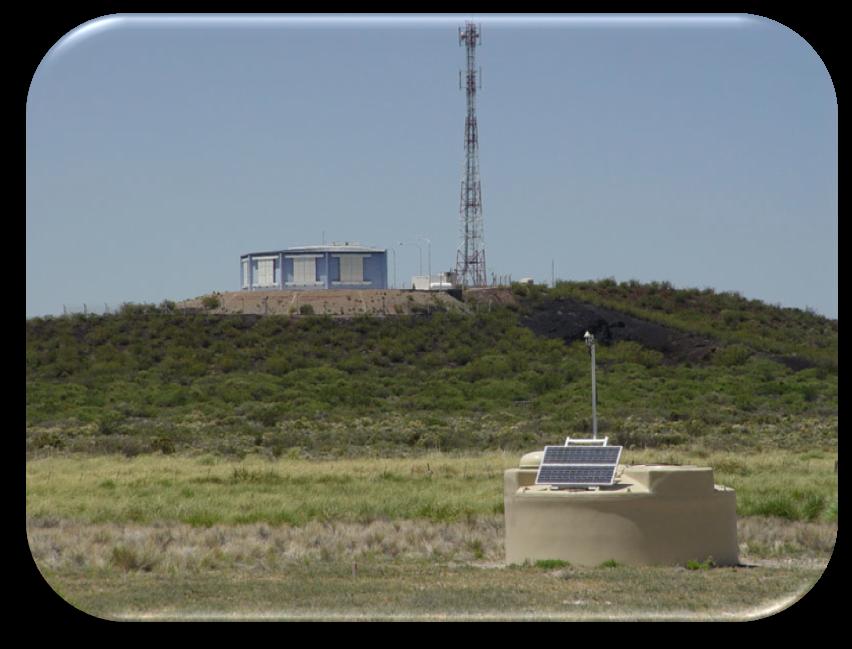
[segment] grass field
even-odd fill
[[[366,522],[378,519],[424,519],[439,522],[465,520],[472,517],[502,513],[502,471],[517,465],[519,453],[491,453],[476,455],[427,454],[412,458],[313,460],[253,457],[237,461],[209,455],[197,457],[147,455],[128,458],[119,456],[42,458],[27,464],[27,511],[31,519],[70,518],[84,522],[152,523],[159,521],[179,522],[197,526],[255,523],[300,525],[312,520]],[[717,482],[736,488],[739,516],[773,516],[793,520],[837,522],[837,476],[834,470],[836,454],[820,451],[799,453],[779,450],[747,455],[720,452],[652,451],[625,451],[623,461],[630,464],[653,463],[713,465]]]
[[[833,453],[780,451],[746,454],[669,451],[626,451],[625,461],[696,463],[716,466],[716,481],[738,489],[740,559],[753,567],[577,567],[566,565],[506,566],[503,562],[502,472],[518,462],[518,453],[459,455],[433,453],[411,458],[316,460],[252,457],[239,461],[213,456],[66,456],[32,459],[27,466],[28,536],[35,561],[53,588],[80,609],[105,618],[165,618],[524,619],[621,617],[642,619],[758,617],[799,597],[817,581],[833,549],[837,524],[837,481]]]
[[[157,573],[95,574],[80,572],[46,576],[60,594],[82,610],[106,619],[402,619],[406,620],[507,619],[752,619],[764,617],[795,602],[811,588],[822,572],[820,567],[731,568],[704,570],[653,567],[541,568],[534,566],[502,567],[410,561],[358,563],[354,568],[349,562],[322,562],[295,563],[279,570],[250,574],[240,570],[218,570],[185,575],[178,579]]]
[[[666,283],[601,282],[558,282],[555,287],[516,285],[498,295],[472,294],[467,315],[436,310],[411,316],[335,319],[325,316],[225,316],[182,312],[173,304],[124,306],[117,315],[28,318],[26,358],[26,491],[28,539],[36,564],[53,588],[80,609],[106,618],[415,619],[755,618],[788,605],[817,582],[833,550],[837,531],[838,321],[706,289],[676,289]],[[601,337],[597,358],[598,431],[625,448],[622,462],[710,465],[717,481],[737,491],[738,539],[743,566],[576,567],[550,561],[534,566],[504,565],[503,474],[526,452],[591,432],[588,350],[580,336],[586,327]]]

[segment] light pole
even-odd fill
[[[428,255],[427,253],[428,263],[429,286],[429,290],[431,290],[432,277],[431,270],[431,240],[425,237],[421,236],[417,239],[423,240],[427,243],[427,247]]]
[[[399,242],[399,246],[408,245],[413,245],[418,247],[419,253],[419,275],[422,275],[422,247],[418,243],[414,242]]]
[[[396,255],[396,251],[394,247],[391,247],[391,251],[393,256],[393,288],[396,289],[397,287],[397,270]]]
[[[592,394],[593,429],[593,439],[597,439],[596,397],[596,388],[595,365],[595,337],[587,331],[585,332],[584,338],[590,351],[591,359]]]

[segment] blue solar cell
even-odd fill
[[[612,485],[616,465],[602,466],[577,466],[555,465],[541,465],[536,481],[537,484],[575,485]]]
[[[546,446],[543,458],[536,479],[536,484],[571,485],[579,486],[588,485],[611,485],[614,479],[614,475],[622,450],[622,446]]]
[[[546,446],[542,464],[617,464],[622,446]]]

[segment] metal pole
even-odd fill
[[[592,399],[593,421],[593,439],[597,439],[597,428],[596,405],[596,387],[595,364],[595,345],[594,338],[592,338],[591,351],[591,361],[592,383]]]
[[[395,247],[394,249],[392,246],[391,251],[393,254],[393,268],[394,272],[393,279],[393,288],[396,289],[397,287],[397,267]]]
[[[590,351],[591,363],[592,391],[592,403],[593,425],[593,439],[597,439],[597,428],[596,405],[596,392],[595,359],[595,337],[587,330],[584,335],[584,339]]]
[[[414,245],[418,247],[419,255],[419,269],[418,274],[422,277],[422,247],[420,244],[413,242],[399,242],[399,246],[408,245]]]
[[[428,269],[427,267],[429,278],[429,289],[431,290],[432,275],[431,270],[431,240],[421,235],[419,239],[424,241],[427,243]]]

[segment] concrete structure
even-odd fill
[[[436,275],[421,275],[413,276],[411,282],[411,289],[424,291],[431,290],[450,290],[454,288],[454,272],[444,272]]]
[[[387,250],[348,243],[327,245],[295,247],[274,251],[249,253],[241,256],[241,289],[247,290],[383,289],[387,288]]]
[[[595,566],[609,560],[630,564],[682,565],[691,560],[704,561],[710,558],[718,565],[736,565],[738,561],[736,502],[734,490],[715,484],[711,467],[655,465],[618,466],[614,485],[592,489],[557,489],[547,485],[534,485],[543,452],[525,454],[518,469],[507,470],[504,475],[505,531],[506,561],[511,564],[548,559],[561,559],[577,565]]]

